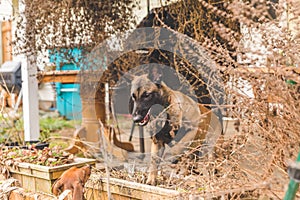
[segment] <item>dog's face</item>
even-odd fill
[[[131,96],[129,102],[129,111],[132,115],[132,118],[134,122],[139,124],[140,126],[144,126],[149,122],[150,118],[150,111],[152,106],[156,104],[160,104],[160,85],[158,84],[153,83],[147,76],[148,75],[141,75],[143,76],[138,76],[133,79],[131,89]]]

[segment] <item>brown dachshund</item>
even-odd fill
[[[91,172],[91,166],[87,165],[85,166],[80,168],[74,167],[72,167],[64,172],[55,182],[52,187],[52,193],[56,196],[57,196],[66,190],[71,190],[72,194],[72,200],[83,200],[84,198],[84,186],[86,182],[90,176]]]

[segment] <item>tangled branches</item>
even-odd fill
[[[140,65],[155,63],[168,66],[175,70],[163,81],[177,84],[174,89],[179,89],[183,82],[189,82],[191,92],[200,103],[204,103],[209,107],[222,110],[221,116],[234,118],[239,131],[228,129],[224,136],[219,137],[214,147],[213,153],[197,160],[187,154],[175,166],[163,168],[168,177],[162,177],[161,185],[166,188],[188,190],[189,194],[228,199],[242,199],[250,196],[255,198],[266,195],[276,199],[282,198],[288,178],[286,172],[287,160],[294,160],[298,152],[300,127],[299,122],[300,108],[299,51],[300,47],[299,36],[299,2],[290,0],[283,4],[275,0],[270,1],[252,0],[197,0],[187,0],[174,3],[167,1],[168,5],[155,9],[139,24],[137,28],[154,27],[163,27],[171,32],[182,33],[191,38],[190,49],[185,48],[186,40],[177,40],[172,43],[177,48],[172,52],[156,48],[142,49],[143,53],[132,51],[122,55],[108,64],[100,83],[108,82],[111,87],[120,88],[127,87],[118,82],[123,74]],[[23,52],[33,52],[59,46],[78,47],[86,46],[93,47],[112,33],[130,29],[133,24],[132,10],[134,5],[132,1],[106,1],[25,1],[26,33],[20,32],[18,37],[19,47]],[[197,60],[193,55],[200,55],[198,46],[204,47],[207,57],[214,59],[213,72],[203,60]],[[106,55],[108,60],[118,54],[114,52]],[[126,106],[122,104],[120,112],[124,115]],[[152,36],[155,39],[163,39],[160,34]],[[216,95],[213,100],[211,94],[216,91]],[[145,69],[134,73],[145,73]],[[144,179],[135,178],[142,183]],[[224,129],[227,125],[225,120]]]
[[[132,0],[116,1],[105,0],[101,1],[79,1],[81,0],[68,1],[70,0],[62,1],[51,0],[42,2],[38,1],[27,1],[25,0],[21,3],[25,4],[25,10],[21,12],[17,21],[17,29],[14,42],[15,53],[32,53],[36,54],[39,52],[55,48],[72,48],[76,47],[80,48],[84,47],[91,48],[105,39],[112,33],[121,32],[133,27],[135,23],[135,18],[132,14],[132,10],[136,7],[136,3]]]
[[[225,87],[225,103],[216,106],[223,110],[223,116],[234,118],[239,130],[238,132],[228,128],[224,136],[219,137],[212,154],[199,159],[191,158],[188,152],[175,166],[168,164],[162,168],[165,175],[161,177],[161,186],[173,189],[188,191],[194,195],[230,199],[257,198],[266,195],[272,198],[281,199],[288,179],[286,172],[288,160],[294,160],[298,152],[300,127],[298,122],[300,118],[299,95],[299,51],[300,47],[297,34],[289,29],[285,25],[287,19],[283,19],[286,7],[277,3],[257,1],[232,1],[228,2],[210,1],[181,1],[175,4],[154,10],[138,27],[151,26],[160,26],[170,30],[183,33],[191,37],[203,46],[210,57],[214,59],[222,79],[214,79],[204,67],[197,71],[194,65],[186,61],[190,55],[195,53],[195,49],[185,50],[181,57],[162,50],[150,49],[140,58],[129,54],[118,59],[107,73],[112,85],[116,84],[121,75],[118,71],[129,71],[133,66],[148,63],[158,63],[170,66],[175,69],[177,76],[183,75],[192,86],[194,93],[198,89],[205,93],[195,93],[200,102],[210,104],[215,102],[209,101],[203,101],[203,95],[209,98],[212,90],[221,85]],[[143,175],[139,174],[132,179],[144,182]],[[298,5],[288,2],[293,9],[289,10],[294,13]],[[207,87],[201,87],[204,79],[211,80],[205,83]],[[224,121],[224,128],[226,128],[228,121]],[[292,21],[296,27],[298,22]]]

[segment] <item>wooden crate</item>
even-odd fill
[[[106,178],[98,178],[99,181],[95,182],[92,176],[86,184],[86,195],[87,199],[96,200],[100,199],[103,200],[108,200],[107,191],[107,184],[109,184],[111,196],[114,200],[147,200],[180,199],[181,192],[169,189],[161,188],[144,184],[137,183],[120,179],[110,178],[108,182]]]
[[[19,180],[22,185],[23,188],[29,191],[36,192],[52,193],[51,192],[51,188],[56,179],[59,178],[62,173],[66,170],[74,166],[79,167],[81,167],[87,164],[94,166],[97,160],[93,159],[79,158],[74,158],[75,162],[73,163],[52,167],[43,166],[34,164],[26,163],[19,163],[17,167],[10,167],[9,170],[12,176],[13,177]]]

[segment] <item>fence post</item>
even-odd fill
[[[24,130],[24,136],[25,142],[37,142],[39,139],[40,134],[39,131],[40,131],[39,126],[39,113],[38,102],[39,104],[38,96],[38,92],[37,71],[37,67],[35,64],[35,58],[33,55],[29,55],[22,63],[22,79],[23,101],[23,108]]]

